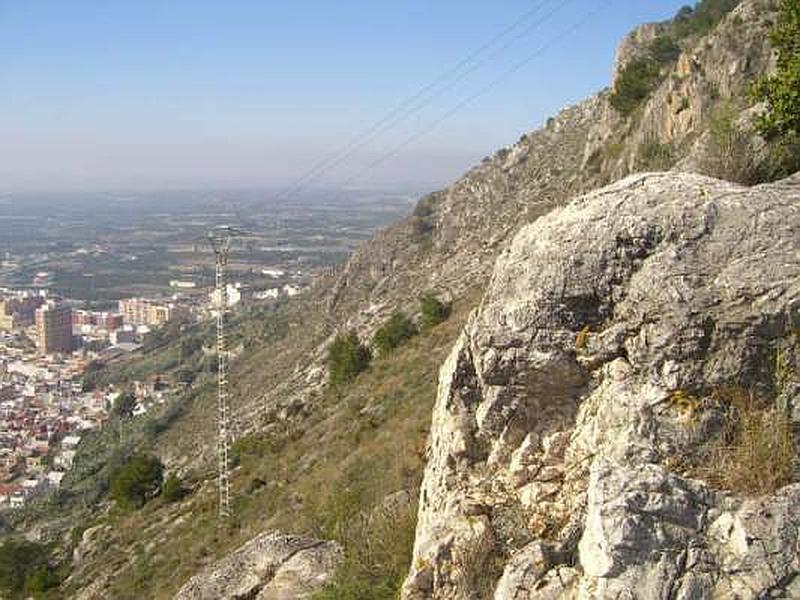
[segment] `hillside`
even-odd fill
[[[725,110],[747,114],[749,85],[759,76],[774,67],[767,34],[774,17],[774,3],[768,0],[745,1],[706,34],[690,36],[680,41],[686,47],[673,59],[662,66],[650,92],[630,114],[623,116],[611,106],[612,92],[608,89],[554,116],[544,127],[523,135],[516,144],[497,151],[448,188],[421,198],[412,216],[389,228],[361,246],[352,258],[332,275],[319,279],[310,294],[289,311],[288,322],[303,330],[263,352],[270,357],[251,355],[243,365],[241,401],[244,425],[247,429],[261,416],[269,425],[273,414],[310,406],[324,382],[323,349],[333,330],[355,328],[366,338],[397,308],[414,314],[420,294],[431,291],[456,299],[484,287],[500,249],[523,226],[575,196],[634,172],[675,168],[701,171],[712,176],[714,164],[707,164],[709,130],[714,119]],[[259,388],[262,382],[278,382],[266,391]],[[180,451],[183,456],[196,456],[196,452]],[[171,439],[164,450],[176,447]]]
[[[72,598],[170,598],[195,575],[181,597],[213,597],[216,573],[242,577],[231,597],[268,597],[269,578],[286,565],[285,540],[262,542],[261,534],[272,531],[339,543],[322,561],[340,564],[322,598],[393,598],[412,567],[403,592],[407,598],[467,598],[504,581],[495,598],[560,597],[519,595],[522,586],[550,586],[561,571],[590,595],[611,572],[576,562],[575,532],[605,521],[585,518],[607,510],[597,484],[603,461],[590,468],[587,457],[615,460],[615,448],[592,450],[592,431],[609,425],[624,431],[630,415],[611,412],[607,422],[587,412],[621,389],[638,403],[640,385],[617,360],[627,357],[636,373],[656,369],[661,377],[674,377],[649,399],[682,390],[693,399],[731,378],[712,376],[719,363],[693,359],[693,378],[682,375],[683,352],[697,352],[704,330],[701,315],[718,309],[707,298],[678,316],[667,310],[674,298],[688,301],[710,276],[703,270],[679,272],[692,284],[649,300],[644,292],[680,269],[652,258],[670,256],[672,238],[692,240],[703,222],[749,202],[785,219],[785,227],[759,233],[785,248],[796,232],[796,211],[776,196],[796,194],[796,184],[746,189],[685,172],[697,172],[749,184],[781,171],[770,163],[769,149],[751,130],[753,110],[747,91],[754,79],[776,68],[768,35],[777,8],[771,0],[702,3],[709,9],[665,23],[643,26],[622,42],[611,78],[617,85],[565,110],[470,170],[450,187],[421,198],[413,214],[365,242],[345,264],[315,282],[311,291],[276,309],[242,315],[233,323],[234,339],[243,348],[231,366],[238,435],[233,479],[235,518],[221,528],[215,523],[215,407],[213,374],[204,371],[201,351],[182,354],[179,331],[129,364],[108,367],[108,378],[138,370],[191,368],[198,375],[191,389],[151,421],[131,424],[86,441],[64,496],[17,525],[52,540],[69,573],[60,590]],[[577,491],[544,519],[541,531],[531,524],[537,491],[491,490],[494,475],[518,476],[508,462],[538,460],[539,442],[522,435],[548,403],[520,406],[516,378],[527,373],[530,355],[559,351],[551,397],[564,400],[570,409],[539,433],[548,439],[581,421],[580,436],[568,453],[576,476],[553,479],[589,493],[586,511]],[[450,318],[421,332],[393,351],[374,358],[369,368],[346,386],[328,386],[325,356],[335,334],[353,329],[366,343],[398,309],[419,319],[421,297],[430,292],[453,304]],[[177,503],[155,499],[136,512],[120,510],[105,494],[112,469],[136,448],[156,453],[191,491]],[[752,298],[734,295],[714,323],[751,319],[763,300],[774,314],[792,309],[794,296],[776,284],[795,274],[777,269]],[[743,509],[699,485],[680,482],[674,486],[699,497],[738,527]],[[619,585],[652,573],[617,557],[616,545],[601,538]],[[670,486],[679,476],[636,456],[625,468],[652,470],[652,482],[631,477],[632,485]],[[257,564],[234,549],[269,548],[280,542],[282,550],[252,572],[215,562],[227,556],[235,564]],[[662,353],[659,362],[627,339],[636,325],[656,328],[650,339]],[[727,146],[719,136],[719,122],[736,125],[736,151],[754,160],[719,161]],[[538,560],[535,553],[548,554],[547,568],[527,576],[512,561]],[[724,357],[732,344],[768,333],[744,327],[717,349]],[[688,332],[685,339],[671,340],[649,321],[663,313],[665,326]],[[631,293],[626,288],[649,262],[662,267]],[[702,544],[708,532],[697,527],[669,543]],[[662,591],[691,570],[663,566]],[[469,547],[472,572],[454,570],[452,557]],[[572,200],[634,173],[672,170],[676,174],[638,177]],[[706,266],[745,258],[706,249]],[[665,451],[647,436],[631,441],[643,454]],[[539,348],[529,337],[535,327],[545,327],[553,337]],[[494,517],[503,514],[517,539],[499,536]],[[559,548],[567,513],[574,513],[573,536]],[[652,206],[669,191],[672,205],[664,214]],[[667,418],[642,424],[682,432]],[[454,389],[465,411],[447,413]],[[587,355],[575,358],[578,335],[585,337]],[[725,365],[731,371],[753,366],[743,360]],[[750,264],[757,279],[766,275],[763,264]],[[591,222],[598,232],[595,247],[586,233]],[[284,593],[301,574],[290,570]],[[665,49],[653,43],[666,34],[671,42]],[[757,325],[771,332],[778,327],[771,321]],[[614,366],[620,378],[602,375]],[[438,398],[436,374],[443,363]],[[208,330],[189,332],[204,340]],[[645,82],[633,77],[644,68]],[[571,290],[576,280],[588,288]]]
[[[498,260],[489,288],[442,368],[411,569],[403,598],[472,598],[480,590],[494,590],[493,598],[732,598],[793,598],[800,590],[800,557],[797,553],[800,508],[800,465],[796,449],[800,419],[798,340],[800,289],[797,239],[800,234],[800,175],[772,185],[745,188],[688,173],[635,175],[577,199],[523,229]]]

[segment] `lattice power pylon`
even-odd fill
[[[243,233],[231,227],[223,226],[214,229],[207,235],[215,255],[215,296],[218,303],[216,320],[217,330],[218,390],[218,476],[219,498],[219,516],[222,520],[231,516],[230,471],[229,455],[232,438],[231,419],[228,386],[228,354],[225,327],[225,320],[228,304],[226,274],[227,261],[232,239]]]

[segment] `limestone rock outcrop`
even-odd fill
[[[300,600],[308,598],[329,579],[341,558],[341,550],[336,543],[270,532],[260,535],[188,581],[175,596],[175,600],[237,600],[245,598],[253,600]]]
[[[800,327],[800,175],[774,184],[748,188],[696,175],[668,173],[635,175],[577,199],[522,229],[498,260],[487,292],[440,372],[439,390],[432,423],[429,458],[422,487],[413,563],[402,594],[406,600],[486,598],[513,600],[556,598],[617,599],[791,598],[800,595],[800,483],[788,484],[774,493],[752,498],[723,491],[674,467],[676,461],[719,429],[713,409],[698,408],[690,420],[673,398],[685,389],[701,396],[718,386],[733,384],[768,388],[774,380],[775,345]],[[799,394],[784,400],[789,413],[798,415]]]

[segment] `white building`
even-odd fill
[[[76,454],[76,450],[63,450],[54,457],[54,466],[62,470],[67,471],[72,467]]]
[[[61,445],[64,450],[75,450],[80,442],[82,437],[78,435],[66,435],[62,440]]]

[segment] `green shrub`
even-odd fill
[[[757,182],[768,182],[782,179],[800,171],[800,135],[793,138],[788,138],[781,140],[774,140],[768,143],[766,156],[762,163],[758,165]]]
[[[187,335],[181,339],[180,346],[180,354],[182,360],[186,360],[191,357],[202,348],[202,338],[196,335]]]
[[[122,507],[128,509],[134,509],[142,507],[148,499],[156,495],[160,489],[163,479],[163,465],[157,457],[138,453],[129,459],[114,473],[111,483],[111,496]]]
[[[717,178],[748,185],[755,183],[759,179],[756,165],[750,145],[749,136],[747,132],[739,128],[735,122],[736,112],[732,106],[725,106],[717,110],[710,123],[708,143],[699,165],[702,173]]]
[[[351,331],[346,334],[337,335],[328,350],[327,363],[329,371],[329,380],[332,385],[341,385],[349,382],[368,367],[371,360],[371,351],[361,343],[355,331]]]
[[[622,116],[629,116],[648,98],[660,82],[663,67],[673,62],[679,57],[681,50],[678,41],[692,35],[705,33],[714,27],[726,15],[738,5],[740,0],[703,0],[694,7],[686,6],[680,9],[670,25],[668,31],[657,36],[648,47],[644,55],[631,61],[620,73],[610,99],[612,105]]]
[[[412,214],[412,223],[413,235],[416,241],[423,243],[429,242],[435,227],[434,222],[435,210],[438,199],[436,194],[429,194],[420,199],[417,203]]]
[[[14,598],[21,598],[33,595],[37,596],[60,583],[60,578],[50,567],[48,561],[48,552],[43,545],[28,541],[11,538],[6,540],[0,547],[0,589],[3,593],[3,597]]]
[[[637,154],[637,170],[643,170],[662,171],[669,170],[675,163],[675,154],[674,149],[670,143],[663,143],[656,140],[650,140],[640,145]]]
[[[175,475],[171,475],[165,480],[161,489],[161,495],[164,501],[170,503],[182,500],[188,494],[188,490],[184,487],[180,478]]]
[[[681,53],[680,47],[669,35],[661,34],[652,41],[643,55],[631,61],[621,70],[610,98],[611,105],[623,116],[627,116],[634,112],[642,102],[648,98],[660,82],[662,67],[675,61]]]
[[[104,363],[93,359],[87,366],[82,376],[82,390],[85,392],[89,392],[95,390],[98,385],[102,383],[105,367]]]
[[[620,73],[610,98],[611,106],[624,116],[630,115],[650,95],[657,85],[660,74],[660,65],[647,56],[631,61]]]
[[[741,0],[700,0],[695,7],[685,6],[680,9],[673,20],[671,29],[676,38],[679,39],[708,32],[714,27],[730,12],[739,4]]]
[[[368,513],[352,513],[339,524],[337,540],[344,545],[345,557],[330,583],[314,596],[314,600],[393,600],[398,597],[399,591],[411,560],[415,530],[416,514],[415,505],[405,505],[390,509],[380,508],[374,509]]]
[[[417,333],[417,329],[411,320],[403,312],[395,312],[376,332],[373,339],[373,343],[375,347],[381,354],[385,354],[397,347]]]
[[[766,179],[774,179],[790,174],[800,168],[800,76],[800,4],[795,0],[782,0],[777,21],[769,36],[778,55],[776,74],[757,82],[753,89],[755,98],[766,103],[768,109],[758,120],[757,127],[760,133],[771,142],[772,147],[766,168]]]
[[[435,326],[443,322],[449,318],[451,312],[451,308],[450,304],[443,303],[434,294],[425,294],[420,299],[420,308],[421,312],[420,319],[420,324],[423,329],[427,329]]]
[[[45,597],[48,591],[58,587],[61,583],[62,577],[58,572],[47,565],[43,565],[34,569],[26,576],[24,587],[26,593],[34,598],[40,598]]]
[[[436,196],[433,194],[429,194],[420,199],[415,206],[413,212],[413,216],[420,218],[428,218],[434,214],[436,203]]]
[[[132,417],[137,405],[136,397],[131,391],[125,391],[120,394],[114,402],[112,410],[112,414],[120,418],[124,419]]]
[[[659,65],[669,63],[675,61],[680,56],[681,48],[670,36],[661,34],[655,38],[648,49],[650,57]]]

